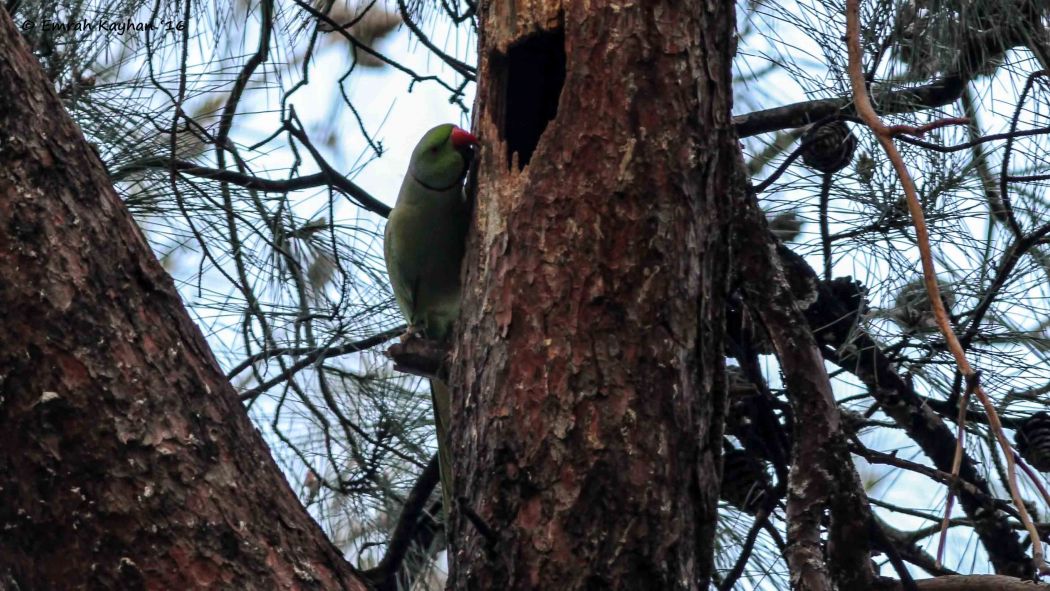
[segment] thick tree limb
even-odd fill
[[[959,574],[936,564],[934,558],[917,545],[917,540],[906,532],[900,531],[886,523],[876,515],[873,516],[875,526],[880,528],[885,537],[886,541],[893,545],[902,559],[923,569],[934,576],[954,575]]]
[[[433,378],[447,380],[447,372],[448,344],[420,338],[410,337],[403,342],[391,346],[386,353],[394,362],[394,370],[427,378]]]
[[[0,248],[0,368],[0,522],[5,524],[0,546],[4,586],[25,589],[113,588],[365,589],[364,583],[298,502],[181,302],[174,287],[112,187],[109,177],[69,116],[5,10],[0,12]]]
[[[832,589],[832,578],[839,589],[867,589],[873,581],[869,545],[870,509],[847,450],[839,412],[817,343],[797,303],[767,228],[767,222],[751,193],[738,200],[738,219],[734,234],[734,246],[737,252],[736,268],[746,303],[758,314],[772,341],[785,376],[794,419],[794,441],[787,502],[788,546],[786,556],[794,588],[802,590]],[[828,546],[830,570],[826,565],[819,532],[825,511],[829,506],[832,512]]]

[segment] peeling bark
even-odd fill
[[[465,266],[465,298],[452,365],[456,467],[453,487],[462,504],[450,523],[454,548],[450,586],[455,589],[706,589],[711,575],[724,399],[723,318],[728,260],[726,233],[729,172],[739,149],[730,120],[733,5],[727,2],[573,2],[512,0],[484,3],[481,12],[481,51],[476,130],[484,143],[479,162],[474,231]],[[509,86],[537,88],[538,111],[505,96]],[[531,50],[552,65],[538,73],[515,70]],[[557,87],[557,63],[564,63],[564,84],[555,98],[556,115],[549,122],[549,89]],[[520,116],[539,123],[539,138],[513,126]],[[489,540],[462,514],[469,510],[495,534]],[[514,76],[535,76],[534,85],[521,85]]]
[[[4,316],[0,329],[0,586],[24,589],[365,589],[351,568],[297,501],[180,301],[172,283],[113,190],[105,171],[68,115],[6,13],[0,9],[0,308]]]
[[[773,344],[784,376],[793,413],[793,445],[786,514],[788,543],[785,559],[789,567],[793,588],[802,591],[829,591],[833,588],[861,590],[871,588],[874,574],[871,569],[869,531],[871,524],[870,508],[848,451],[839,413],[820,351],[784,269],[783,256],[797,256],[781,246],[778,251],[763,215],[753,194],[738,189],[734,243],[738,251],[737,268],[745,301],[758,314]],[[821,538],[821,526],[828,508],[831,516],[826,557]],[[795,282],[801,285],[810,284],[815,296],[816,274]],[[737,160],[735,169],[741,178],[744,174],[743,160]]]

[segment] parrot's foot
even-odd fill
[[[404,333],[400,337],[400,342],[404,344],[414,340],[425,340],[424,331],[422,327],[411,325],[409,325]]]

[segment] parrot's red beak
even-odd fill
[[[452,144],[455,149],[460,149],[478,145],[478,139],[472,134],[458,127],[453,126],[450,138]]]

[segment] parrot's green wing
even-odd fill
[[[429,339],[441,341],[446,339],[452,324],[458,315],[460,294],[459,275],[464,250],[467,225],[467,211],[462,201],[462,193],[459,189],[452,195],[440,195],[414,182],[406,182],[402,189],[402,194],[422,194],[425,201],[419,205],[412,197],[405,204],[399,203],[390,214],[385,232],[384,251],[392,288],[399,307],[410,327],[422,333]]]
[[[394,244],[399,240],[401,233],[395,230],[396,227],[403,225],[400,221],[400,212],[395,208],[391,213],[384,231],[384,255],[389,277],[396,302],[411,329],[414,324],[414,300],[413,295],[417,286],[419,275],[418,270],[407,265],[400,264],[400,258],[396,253],[408,250],[404,244]]]

